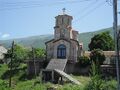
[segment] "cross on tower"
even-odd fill
[[[62,11],[63,9],[63,16],[65,14],[65,10],[67,9],[63,8]]]

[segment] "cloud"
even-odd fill
[[[2,34],[1,36],[2,38],[6,38],[10,36],[10,34],[9,34],[5,33],[7,34]]]

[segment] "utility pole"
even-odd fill
[[[120,80],[119,71],[120,73],[119,68],[119,50],[118,43],[119,39],[118,41],[118,36],[117,23],[117,0],[113,0],[113,16],[114,20],[113,25],[114,34],[115,46],[115,51],[116,65],[116,69],[117,77],[117,81],[118,87],[117,85],[118,90],[120,90]]]
[[[12,43],[11,52],[11,56],[10,54],[11,58],[10,67],[10,72],[9,83],[9,87],[11,87],[11,83],[12,73],[12,64],[14,51],[14,40]]]

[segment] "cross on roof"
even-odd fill
[[[63,8],[62,11],[63,9],[63,16],[65,14],[65,10],[67,9]]]

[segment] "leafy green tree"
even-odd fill
[[[45,58],[46,54],[45,53],[45,49],[39,48],[33,48],[33,50],[29,51],[29,55],[28,56],[29,58],[33,58],[33,54],[34,54],[34,58],[36,58],[41,59],[42,57],[42,59]]]
[[[36,58],[44,58],[45,56],[45,49],[39,48],[35,48],[35,54]]]
[[[20,63],[24,62],[24,61],[27,57],[27,49],[26,49],[23,47],[19,45],[15,44],[13,50],[13,55],[10,54],[12,54],[12,50],[10,49],[9,49],[7,54],[6,57],[8,60],[8,67],[13,67],[11,68],[15,69],[19,67]],[[11,62],[10,58],[12,57],[12,62]],[[12,63],[12,66],[11,65],[10,63]]]
[[[95,35],[92,39],[91,37],[91,41],[89,45],[88,44],[89,48],[90,51],[94,49],[101,49],[105,51],[114,50],[114,42],[112,38],[113,37],[111,37],[109,32],[105,32]]]
[[[98,49],[95,49],[91,51],[90,55],[90,59],[94,62],[96,63],[94,64],[103,64],[103,63],[105,60],[105,56],[102,50]]]

